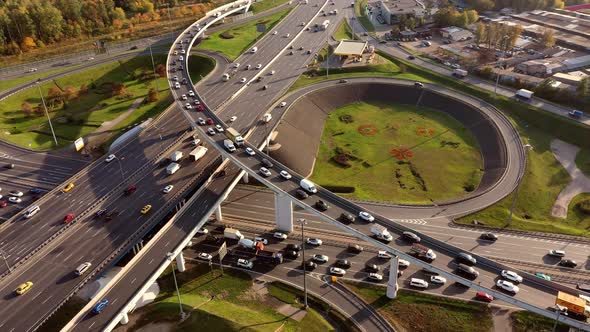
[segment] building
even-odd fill
[[[515,71],[521,73],[528,75],[540,77],[546,77],[551,75],[558,71],[562,68],[562,64],[557,62],[551,62],[541,59],[536,60],[531,60],[520,63],[515,66]]]
[[[418,0],[393,0],[391,1],[380,1],[376,2],[376,8],[377,6],[376,14],[381,16],[387,24],[392,25],[399,23],[402,16],[418,18],[428,16],[427,13],[428,10],[422,2]],[[431,15],[435,13],[436,9],[434,8],[429,11]]]
[[[335,55],[344,56],[348,56],[360,58],[367,48],[368,42],[364,41],[341,40],[338,45],[335,49],[333,53]]]
[[[589,67],[590,65],[590,55],[584,55],[586,56],[581,56],[579,57],[566,59],[562,61],[563,64],[565,68],[565,70],[571,71],[572,70],[576,70],[585,67]]]
[[[577,71],[579,72],[563,73],[558,73],[554,75],[553,76],[553,77],[556,81],[564,83],[573,86],[578,86],[582,80],[589,76],[584,73]]]
[[[469,31],[468,30],[453,26],[449,27],[443,28],[439,30],[443,38],[445,38],[454,41],[459,41],[471,39],[474,35]]]

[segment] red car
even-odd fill
[[[75,217],[76,216],[72,213],[70,213],[66,215],[64,219],[64,223],[68,223],[72,221]]]
[[[137,189],[138,188],[134,185],[131,185],[127,187],[124,192],[125,195],[130,195],[136,191]]]
[[[494,298],[493,296],[484,292],[477,292],[476,295],[476,299],[481,301],[488,302],[492,302]]]
[[[211,118],[207,118],[206,123],[209,125],[213,125],[214,123],[212,119]]]
[[[204,107],[203,106],[199,104],[199,105],[196,106],[197,110],[200,111],[204,111]]]
[[[1,201],[0,202],[0,208],[3,208],[7,206],[7,202],[3,200]]]

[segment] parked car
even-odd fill
[[[318,210],[323,211],[325,211],[329,209],[329,205],[324,201],[322,200],[318,200],[315,204],[315,206]]]
[[[492,302],[494,299],[495,298],[491,295],[487,293],[483,292],[477,292],[475,298],[478,300],[486,302]]]
[[[315,246],[321,246],[323,242],[322,241],[321,239],[315,238],[307,238],[306,240],[306,244],[312,245]]]
[[[573,268],[577,267],[577,263],[573,260],[569,259],[562,259],[559,263],[559,265],[564,267]]]
[[[286,240],[288,237],[288,235],[284,233],[278,232],[274,232],[273,235],[274,238],[281,240]]]
[[[410,242],[415,243],[419,243],[421,242],[421,238],[413,232],[406,231],[402,233],[402,238],[409,241]]]
[[[359,211],[359,217],[364,220],[369,222],[373,222],[375,219],[371,214],[365,211],[361,211],[360,213]]]
[[[498,238],[498,236],[492,233],[484,233],[480,235],[480,239],[485,240],[492,241],[496,241]]]
[[[431,283],[440,285],[444,285],[446,282],[446,278],[445,278],[441,276],[431,276],[430,281]]]
[[[310,271],[316,270],[314,269],[317,268],[317,264],[314,262],[312,261],[308,261],[303,264],[305,270]]]
[[[300,245],[298,244],[287,244],[286,248],[287,250],[300,251],[301,249]]]
[[[330,274],[338,276],[343,276],[347,273],[346,272],[344,269],[336,267],[330,267],[329,272]]]
[[[341,267],[347,269],[351,267],[351,262],[345,259],[338,259],[335,261],[335,265],[339,267]]]
[[[326,255],[320,254],[316,254],[312,256],[312,260],[319,263],[327,263],[329,261],[329,257]]]
[[[202,260],[209,261],[213,260],[212,259],[212,255],[208,254],[209,253],[200,252],[197,257]]]
[[[246,268],[248,269],[252,269],[253,267],[253,262],[249,261],[250,260],[242,259],[241,258],[237,260],[237,266],[240,267]]]

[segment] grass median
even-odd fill
[[[339,40],[337,41],[344,40],[351,40],[352,38],[352,30],[350,26],[346,20],[343,20],[338,26],[334,33],[333,34],[334,39]]]
[[[257,14],[271,9],[282,5],[286,3],[291,0],[261,0],[263,1],[259,1],[253,2],[250,8],[253,13]]]
[[[364,28],[370,33],[374,33],[375,31],[375,27],[367,16],[366,8],[367,6],[367,0],[358,0],[360,1],[356,1],[354,7],[356,16],[359,21]]]

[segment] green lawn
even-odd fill
[[[466,187],[475,188],[480,181],[482,162],[477,144],[470,132],[457,121],[448,115],[425,108],[399,104],[355,103],[338,109],[330,113],[326,121],[312,177],[313,181],[325,187],[354,187],[354,192],[344,196],[376,201],[391,201],[403,203],[429,203],[433,200],[444,200],[464,196]],[[349,156],[349,167],[341,166],[332,159],[343,152]],[[412,156],[397,158],[393,155],[395,149],[409,149]],[[363,134],[362,126],[368,127],[367,131],[375,130],[376,134],[369,133]],[[341,120],[345,116],[353,117],[350,123]]]
[[[581,171],[585,174],[590,177],[590,149],[583,149],[578,152],[578,153],[576,157],[576,164]]]
[[[28,82],[34,81],[39,78],[42,78],[48,76],[68,70],[80,66],[78,65],[75,66],[71,66],[60,68],[44,71],[41,73],[36,73],[24,74],[18,77],[18,78],[3,80],[0,81],[0,92]]]
[[[397,297],[394,301],[386,297],[385,288],[372,286],[348,283],[348,286],[363,298],[397,329],[415,332],[444,332],[448,331],[475,332],[487,332],[492,330],[493,324],[490,308],[482,304],[468,303],[460,300],[443,297],[439,297],[401,289],[397,292]]]
[[[140,56],[127,60],[106,64],[75,73],[63,76],[51,82],[47,82],[41,85],[41,90],[48,104],[47,93],[50,87],[57,87],[63,90],[70,86],[78,90],[83,84],[88,86],[88,92],[68,102],[64,107],[58,106],[49,109],[60,147],[69,143],[79,137],[87,135],[95,131],[103,122],[111,120],[129,109],[135,100],[139,98],[145,98],[150,87],[155,87],[156,81],[150,78],[146,79],[152,72],[152,65],[149,56]],[[32,88],[21,92],[10,97],[3,101],[3,106],[0,110],[0,121],[4,129],[0,134],[0,138],[16,144],[34,149],[48,149],[55,148],[46,117],[43,113],[36,115],[26,115],[21,109],[22,102],[27,102],[34,106],[41,105],[41,100],[38,89]],[[164,109],[170,101],[170,92],[166,78],[158,78],[157,83],[160,94],[159,101],[143,105],[136,110],[120,125],[115,130],[144,118],[146,114],[150,116]],[[126,86],[127,96],[112,96],[112,83],[121,83]],[[158,54],[154,56],[156,63],[165,63],[165,55]]]
[[[288,2],[290,0],[260,0],[262,1],[253,2],[250,8],[252,12],[256,14],[282,5]]]
[[[512,324],[513,328],[513,332],[564,332],[570,331],[568,326],[559,322],[555,331],[553,329],[555,321],[546,317],[538,315],[537,314],[525,311],[518,311],[511,314]]]
[[[347,22],[346,20],[343,20],[335,31],[333,35],[334,38],[339,41],[340,40],[348,40],[352,39],[352,30],[350,26]]]
[[[214,33],[208,36],[208,38],[202,41],[198,48],[221,52],[225,54],[229,59],[233,60],[250,48],[250,46],[254,44],[256,39],[260,39],[265,33],[256,33],[256,23],[264,23],[268,32],[293,9],[289,8],[272,15],[267,16],[258,20],[245,23],[232,28]],[[223,38],[222,35],[226,36],[229,35],[234,36],[231,38]]]
[[[375,29],[372,23],[368,17],[367,16],[366,10],[367,0],[359,0],[355,2],[355,11],[357,18],[363,27],[370,33],[374,33]]]
[[[210,72],[215,68],[215,60],[210,57],[197,54],[191,54],[188,61],[188,70],[193,84],[195,84],[205,77]]]

